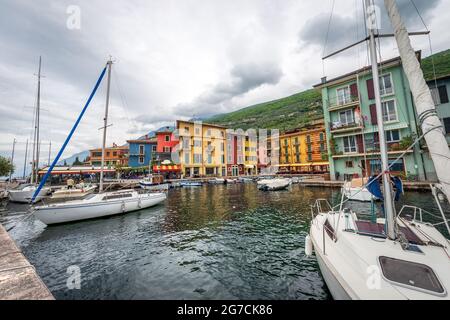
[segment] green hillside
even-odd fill
[[[434,63],[436,73],[436,77],[439,78],[445,76],[450,75],[450,49],[443,51],[423,59],[421,64],[425,79],[428,81],[434,79],[434,76],[432,62]]]
[[[214,123],[224,125],[228,127],[236,129],[240,128],[245,130],[251,128],[277,128],[281,130],[286,130],[303,126],[314,120],[322,117],[322,101],[320,92],[311,89],[284,98],[244,108],[230,113],[218,115],[206,120],[206,122]]]
[[[265,129],[277,128],[283,131],[305,126],[315,120],[322,118],[322,105],[321,92],[311,89],[284,98],[251,106],[229,113],[217,115],[204,121],[222,125],[235,129],[240,128],[245,130],[251,128],[267,128]],[[432,56],[438,78],[445,75],[450,75],[450,49],[435,54]],[[422,60],[422,67],[426,81],[434,79],[431,56]]]

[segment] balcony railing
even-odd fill
[[[338,97],[333,98],[328,101],[328,108],[331,109],[348,106],[359,102],[359,96],[355,95],[349,95],[342,98],[343,97],[338,98]]]
[[[340,130],[351,129],[355,129],[360,128],[362,127],[360,123],[356,122],[345,123],[337,122],[333,122],[331,123],[330,124],[330,130],[331,132]]]

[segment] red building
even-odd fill
[[[171,153],[173,148],[177,145],[179,141],[177,140],[176,139],[172,128],[168,127],[164,128],[166,129],[156,132],[157,144],[157,153]]]

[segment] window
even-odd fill
[[[189,127],[184,127],[184,130],[185,134],[189,134]]]
[[[115,150],[113,153],[113,157],[116,157],[117,156],[117,152]]]
[[[221,150],[223,153],[224,149],[224,144],[225,143],[221,142]]]
[[[389,130],[391,131],[386,131],[386,142],[391,143],[400,141],[400,135],[399,130]]]
[[[189,153],[185,153],[184,156],[185,164],[189,164],[190,162],[190,155]]]
[[[346,161],[345,164],[346,168],[353,168],[353,161]]]
[[[284,139],[284,142],[285,146],[288,146],[288,140],[286,139]]]
[[[322,143],[320,143],[320,151],[323,152],[325,151],[325,145],[322,141]]]
[[[171,151],[171,148],[169,147],[164,147],[163,150],[163,152],[168,153],[172,152]]]
[[[202,162],[202,154],[194,154],[194,163],[198,163],[197,164]]]
[[[448,118],[444,118],[443,121],[445,129],[446,134],[450,134],[450,117],[446,117]]]
[[[395,102],[394,100],[390,100],[388,101],[382,102],[382,106],[383,120],[384,122],[395,121],[397,120],[397,115],[396,111]]]
[[[311,163],[312,159],[312,155],[310,152],[308,155],[308,161],[310,161]]]
[[[209,136],[211,136],[211,129],[207,129],[206,135]]]
[[[394,163],[395,159],[389,159],[388,162],[390,167],[390,171],[395,172],[405,172],[404,164],[403,159],[400,159]],[[370,168],[371,172],[377,174],[381,172],[381,161],[378,159],[374,159],[369,161]]]
[[[195,135],[200,135],[200,128],[196,127],[195,130]]]
[[[295,144],[298,145],[298,137],[295,137]]]
[[[300,155],[298,154],[296,154],[296,162],[299,163],[300,163]]]
[[[168,142],[170,141],[170,135],[165,135],[165,141]]]
[[[387,75],[380,76],[380,94],[383,95],[388,95],[393,93],[394,92],[393,87],[391,76],[391,74],[385,74]]]
[[[152,145],[152,152],[156,152],[157,150],[157,145]]]
[[[142,154],[140,155],[144,154],[144,145],[139,145],[139,154]]]
[[[212,164],[212,157],[211,153],[208,153],[207,157],[208,161],[208,164]]]
[[[341,88],[337,89],[337,99],[338,105],[343,105],[351,102],[350,89],[349,87],[343,87],[345,88]]]
[[[320,141],[324,141],[324,134],[322,131],[320,134]]]
[[[224,164],[225,164],[225,155],[222,155],[221,158],[221,163]]]
[[[441,104],[448,103],[449,101],[446,85],[440,85],[442,86],[434,87],[430,88],[430,89],[435,105],[439,105]]]
[[[139,156],[139,164],[143,164],[144,162],[144,156]]]
[[[357,151],[356,148],[356,141],[354,136],[343,137],[344,147],[344,153],[352,153]]]
[[[349,109],[351,110],[346,110],[339,113],[339,119],[340,123],[346,125],[353,124],[354,122],[354,113],[353,109]]]
[[[311,143],[311,136],[309,135],[307,135],[306,140],[308,144]]]
[[[194,147],[201,147],[202,145],[201,140],[195,139],[194,140]]]

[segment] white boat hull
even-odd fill
[[[344,193],[346,197],[350,200],[360,201],[365,202],[370,202],[373,200],[378,200],[378,198],[377,198],[370,193],[367,188],[363,188],[363,189],[359,188],[347,187],[345,188],[344,189]]]
[[[154,191],[167,191],[169,188],[169,184],[165,183],[159,184],[154,184],[143,182],[141,181],[139,184],[142,189]]]
[[[289,179],[270,179],[268,180],[263,180],[258,182],[258,189],[268,191],[274,191],[283,190],[290,186],[291,184],[291,180]]]
[[[98,218],[135,211],[157,205],[166,199],[166,193],[149,193],[147,194],[141,194],[137,197],[108,200],[102,200],[104,194],[95,195],[93,199],[66,202],[61,204],[55,204],[46,206],[36,207],[34,213],[37,219],[48,225],[65,223],[82,220]]]
[[[35,186],[28,186],[22,189],[15,189],[9,190],[9,198],[11,202],[26,203],[30,203],[32,197],[37,187]],[[45,188],[42,188],[35,200],[35,202],[37,202],[41,200],[49,194],[51,190],[50,191],[50,188],[43,187]]]

